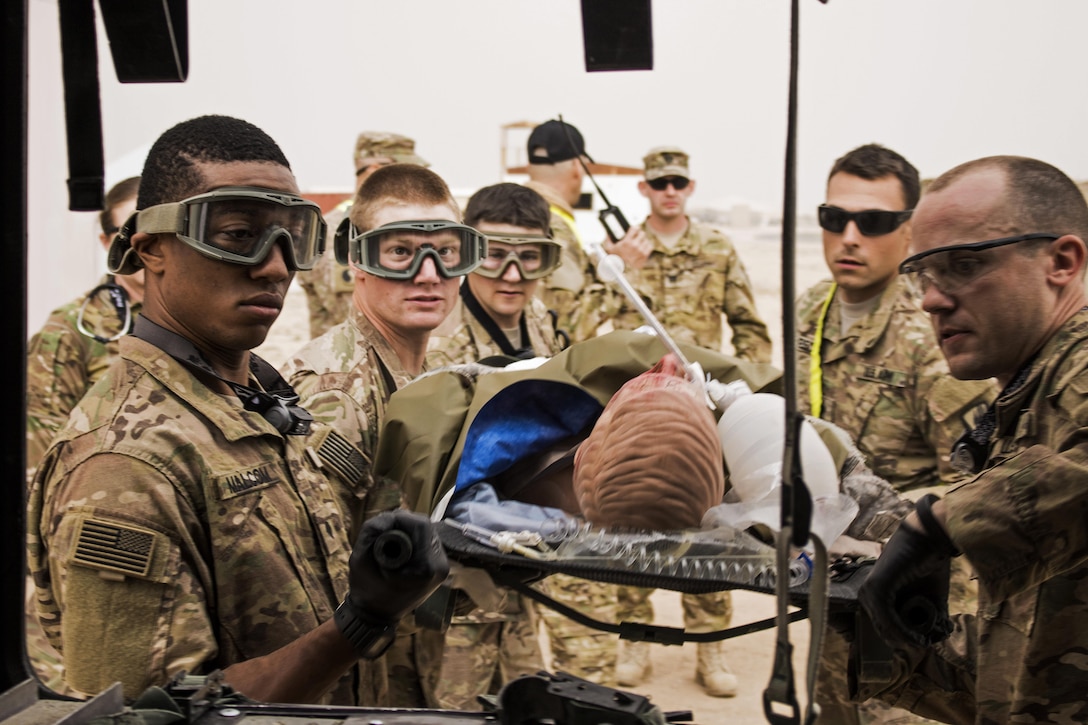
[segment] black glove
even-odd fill
[[[881,637],[891,645],[904,644],[925,647],[946,639],[954,628],[948,613],[948,601],[951,558],[959,553],[947,535],[934,520],[929,508],[936,496],[928,495],[915,508],[927,530],[922,532],[902,524],[889,540],[859,591],[858,598]]]
[[[336,621],[341,631],[353,644],[361,657],[370,658],[380,656],[394,640],[396,623],[420,604],[445,580],[449,572],[449,564],[436,532],[427,518],[418,514],[399,510],[380,514],[366,521],[358,536],[349,561],[349,594],[336,612]]]

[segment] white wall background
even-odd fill
[[[500,179],[500,125],[519,120],[541,121],[560,113],[582,130],[597,161],[637,166],[649,147],[672,142],[688,149],[700,188],[692,204],[711,205],[740,199],[771,209],[781,205],[788,69],[789,3],[785,0],[658,0],[653,3],[655,70],[647,72],[585,73],[578,0],[314,0],[305,4],[280,0],[190,0],[190,77],[185,84],[120,85],[114,75],[104,32],[99,36],[107,185],[139,172],[146,149],[162,131],[180,120],[207,113],[235,114],[264,128],[283,146],[304,190],[348,190],[351,183],[350,153],[357,132],[367,129],[398,131],[416,137],[419,151],[454,188],[473,189]],[[820,202],[827,169],[836,156],[861,143],[878,141],[901,151],[928,177],[969,158],[998,153],[1025,154],[1053,162],[1076,179],[1088,178],[1088,97],[1084,43],[1088,3],[1082,0],[854,0],[802,0],[798,201],[801,211]],[[37,330],[51,308],[81,294],[105,268],[95,240],[95,214],[68,212],[57,0],[30,0],[29,330]],[[645,208],[624,209],[635,219]]]

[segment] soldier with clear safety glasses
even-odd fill
[[[983,417],[955,446],[952,460],[970,477],[941,496],[924,496],[890,539],[858,594],[877,632],[895,651],[888,682],[854,682],[856,698],[874,697],[950,723],[1088,722],[1085,653],[1088,649],[1088,629],[1084,624],[1088,560],[1088,304],[1084,289],[1088,247],[1088,205],[1073,181],[1056,167],[1031,158],[998,155],[967,162],[935,179],[914,211],[913,254],[900,264],[900,273],[915,282],[952,375],[961,379],[996,378],[1002,391]],[[978,576],[978,612],[949,616],[949,562],[968,559]],[[927,613],[922,620],[909,616],[918,610]]]

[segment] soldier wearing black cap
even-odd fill
[[[586,308],[585,301],[591,291],[601,289],[603,285],[595,276],[591,262],[577,228],[573,208],[581,193],[585,172],[580,159],[593,163],[586,151],[583,136],[573,125],[559,120],[549,120],[535,127],[528,140],[529,180],[525,185],[541,194],[550,205],[552,237],[563,246],[563,261],[559,269],[548,276],[538,290],[538,295],[557,316],[556,328],[567,332],[573,343],[594,336],[598,319],[584,319],[580,311]],[[617,246],[621,248],[643,246],[647,243],[643,231],[633,226]]]

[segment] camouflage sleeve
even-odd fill
[[[924,418],[919,424],[924,436],[936,454],[938,474],[942,483],[949,484],[964,480],[966,476],[952,467],[950,457],[952,447],[965,432],[972,429],[998,393],[997,384],[992,380],[958,380],[951,375],[940,351],[934,350],[930,362],[919,371],[915,394],[918,406]]]
[[[1084,443],[1088,427],[1088,403],[1079,410],[1079,426],[1057,453],[1044,445],[1034,445],[952,489],[944,497],[947,526],[951,537],[969,559],[992,598],[1000,601],[1084,564],[1088,557],[1088,529],[1085,525],[1084,512],[1088,506],[1088,491],[1084,484],[1088,477],[1088,444]]]
[[[84,346],[88,344],[102,347],[101,356],[106,356],[103,344],[81,335],[73,329],[52,321],[30,339],[27,355],[27,468],[30,476],[48,448],[53,438],[67,420],[71,411],[82,398],[91,383],[85,363]]]
[[[581,292],[572,304],[572,310],[565,324],[560,319],[558,327],[569,333],[571,344],[595,337],[600,326],[615,316],[621,308],[625,298],[621,290],[616,287],[597,278],[592,265],[588,265],[584,273],[585,281]]]
[[[737,357],[756,362],[766,363],[771,361],[772,347],[769,332],[756,307],[755,296],[746,270],[735,249],[731,248],[727,258],[726,271],[726,282],[723,311],[732,330],[732,344]]]
[[[37,588],[39,613],[48,636],[62,653],[68,682],[79,691],[96,694],[119,680],[127,697],[133,698],[152,684],[163,684],[177,671],[201,672],[203,663],[217,656],[217,644],[209,613],[210,603],[201,582],[207,578],[185,529],[196,519],[184,497],[174,495],[171,483],[150,465],[125,456],[102,454],[87,460],[51,490],[42,508],[33,511],[41,533],[41,548],[36,550],[32,535],[29,561]],[[104,487],[102,481],[126,481],[121,489]]]
[[[344,492],[343,500],[352,522],[353,533],[366,520],[380,512],[400,507],[402,503],[402,495],[395,482],[375,477],[373,473],[373,456],[376,449],[380,416],[386,405],[383,391],[375,385],[351,395],[336,387],[322,385],[322,376],[307,374],[303,373],[290,378],[289,382],[301,396],[301,404],[317,421],[332,429],[332,433],[320,438],[315,450],[325,472],[338,480]]]

